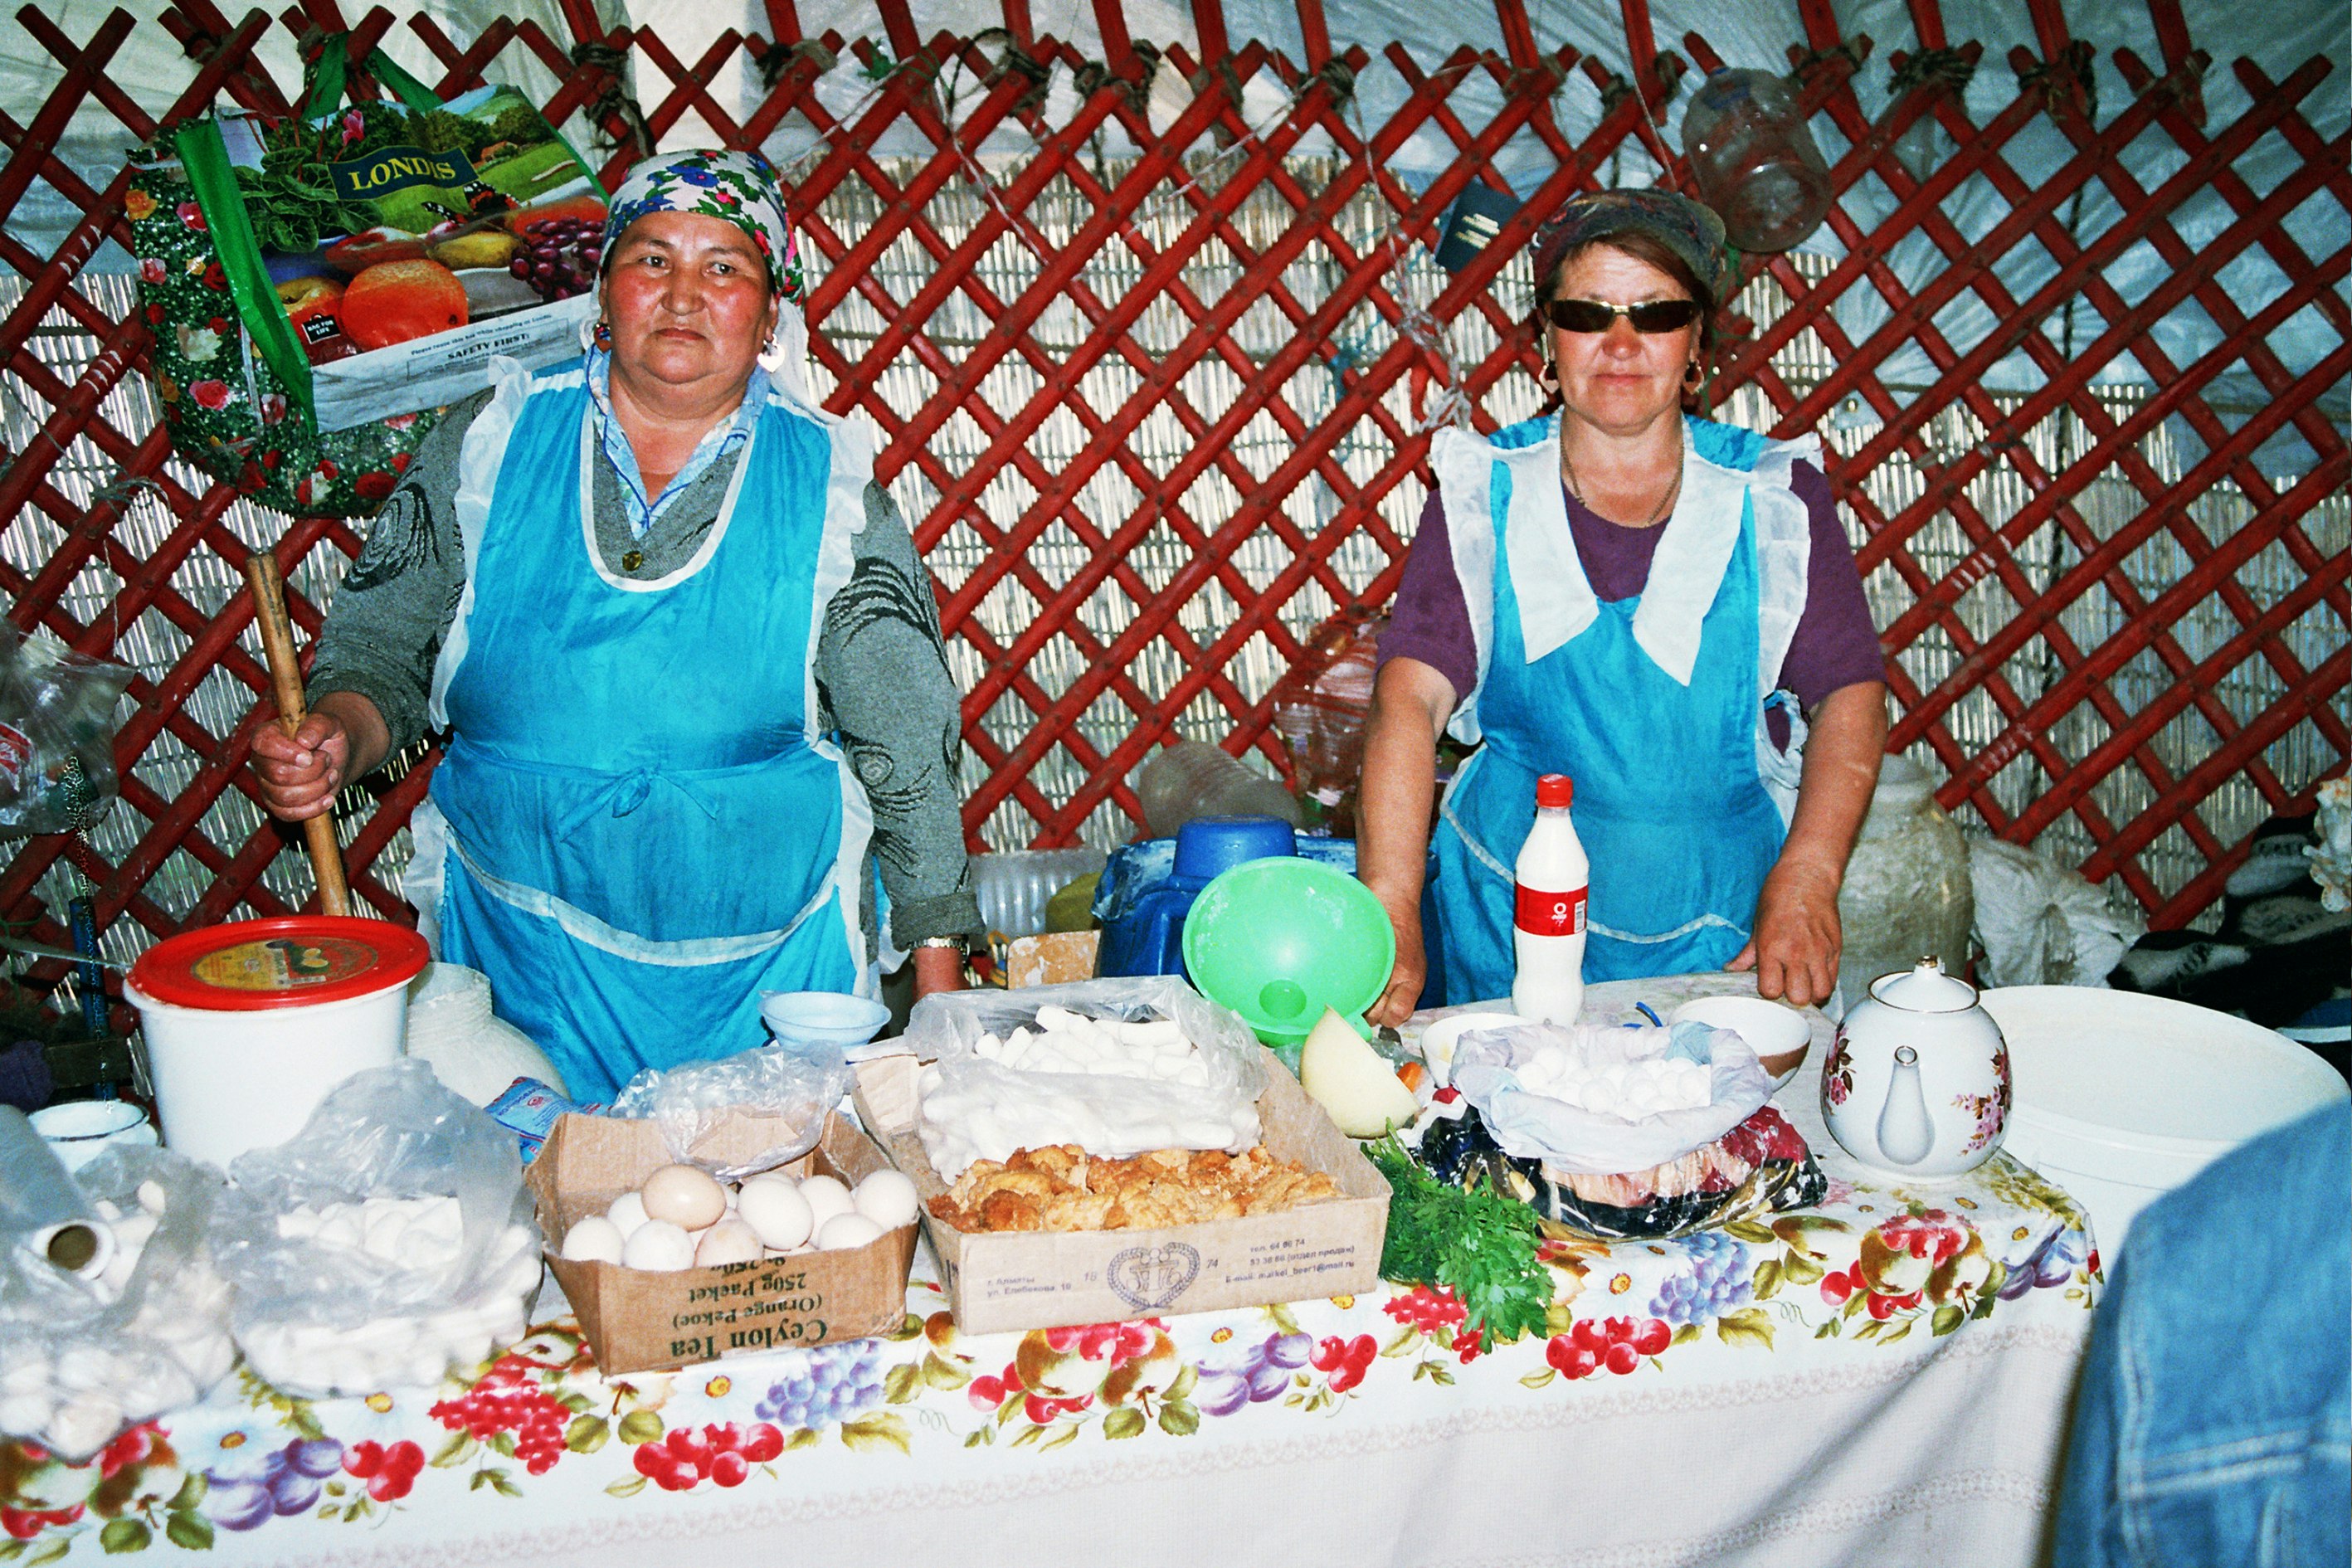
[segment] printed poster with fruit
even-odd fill
[[[400,99],[339,105],[340,72],[326,111],[270,122],[231,110],[162,139],[135,166],[128,198],[157,389],[178,448],[205,468],[268,503],[310,514],[362,515],[385,497],[443,407],[487,386],[489,360],[505,355],[534,369],[580,353],[606,201],[592,173],[519,91],[492,84],[443,103],[378,55],[370,68]]]

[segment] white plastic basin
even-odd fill
[[[2346,1082],[2317,1057],[2275,1032],[2236,1017],[2168,999],[2090,987],[2030,986],[1985,990],[1979,1000],[2001,1028],[2011,1054],[2015,1099],[2004,1146],[2009,1152],[2049,1176],[2089,1208],[2100,1250],[2112,1260],[2137,1212],[2241,1143],[2347,1096]]]

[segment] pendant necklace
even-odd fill
[[[1683,465],[1678,460],[1674,477],[1662,501],[1645,523],[1637,526],[1643,528],[1654,527],[1666,515],[1679,494],[1683,473]],[[1582,495],[1572,463],[1562,442],[1562,468],[1571,497],[1589,510],[1593,510]]]

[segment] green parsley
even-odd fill
[[[1380,1273],[1388,1279],[1450,1287],[1465,1310],[1465,1326],[1479,1332],[1481,1351],[1543,1331],[1553,1293],[1549,1272],[1538,1259],[1541,1233],[1536,1215],[1525,1204],[1487,1191],[1470,1191],[1439,1182],[1392,1139],[1368,1145],[1367,1152],[1392,1187]]]

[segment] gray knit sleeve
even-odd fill
[[[882,486],[870,483],[866,493],[866,527],[856,539],[852,576],[828,605],[817,650],[815,673],[826,723],[836,731],[872,805],[872,851],[891,905],[890,936],[902,948],[925,938],[975,933],[982,926],[965,852],[960,809],[959,765],[961,742],[958,693],[947,666],[930,581],[894,502]]]
[[[432,671],[457,612],[464,584],[463,544],[453,504],[465,432],[490,397],[487,391],[453,405],[425,437],[403,478],[373,521],[363,548],[336,591],[320,636],[306,696],[312,704],[329,691],[352,691],[370,700],[383,719],[395,753],[424,737]]]

